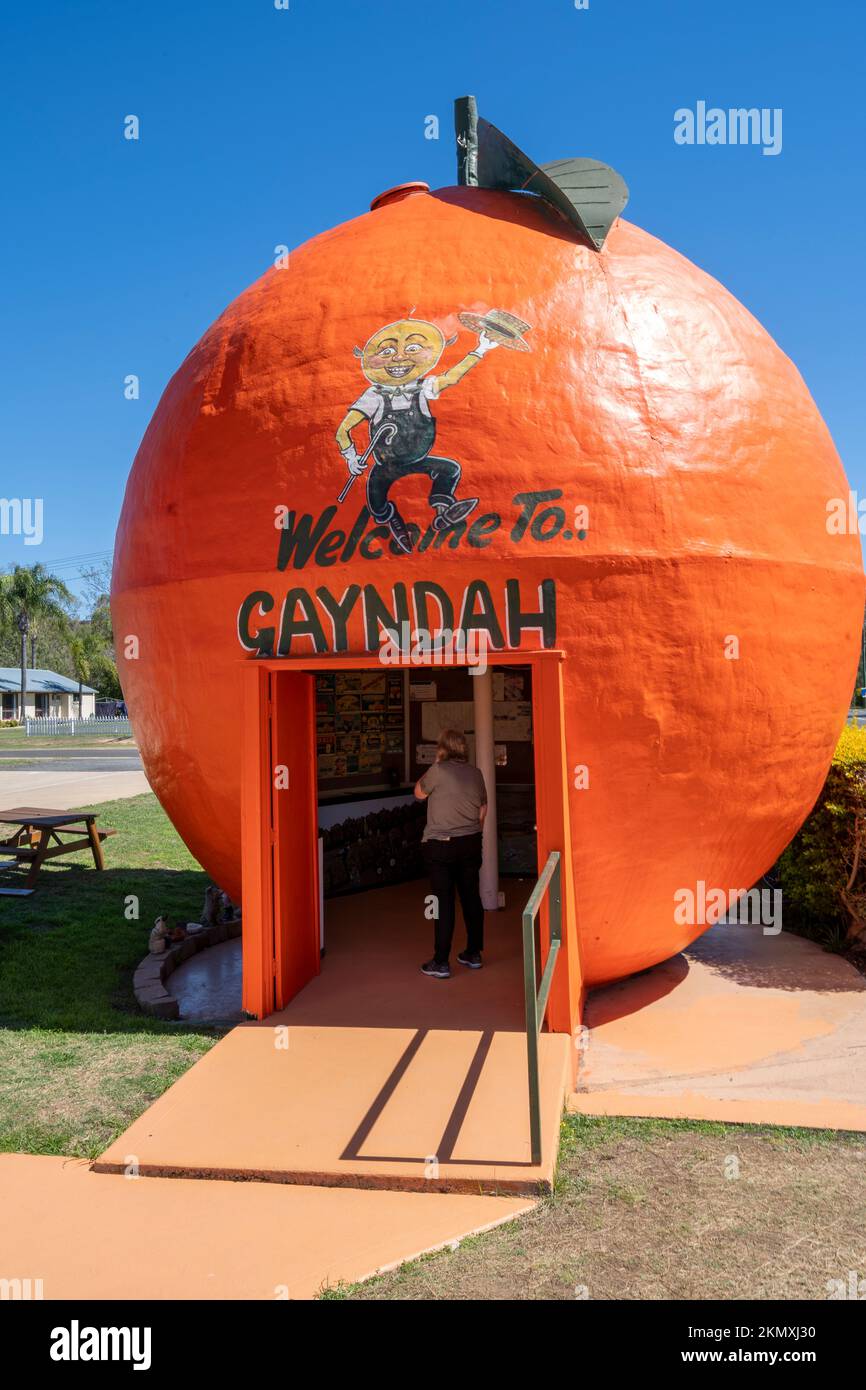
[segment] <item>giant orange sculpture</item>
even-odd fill
[[[826,505],[848,489],[832,440],[797,370],[744,307],[709,276],[640,228],[618,219],[606,238],[585,236],[546,199],[471,184],[450,188],[403,187],[377,199],[372,211],[316,237],[246,290],[201,338],[168,385],[133,464],[116,543],[113,607],[125,691],[149,781],[194,855],[235,896],[241,892],[239,670],[259,653],[290,659],[313,650],[358,654],[376,647],[382,613],[430,615],[444,595],[457,621],[483,627],[494,646],[562,648],[569,774],[572,859],[584,980],[592,985],[665,959],[704,928],[676,921],[674,894],[699,883],[746,889],[767,869],[806,816],[822,784],[855,680],[864,588],[858,536],[829,534]]]

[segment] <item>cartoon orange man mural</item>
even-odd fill
[[[367,506],[376,523],[387,525],[397,546],[407,554],[413,549],[413,538],[389,491],[398,479],[417,473],[430,478],[429,503],[434,512],[433,528],[439,531],[466,518],[478,504],[478,497],[457,500],[456,491],[463,470],[456,460],[431,454],[436,436],[436,422],[429,405],[444,390],[457,384],[488,352],[502,345],[529,352],[523,336],[530,326],[506,311],[492,310],[482,316],[466,313],[458,315],[463,326],[478,334],[478,345],[457,363],[439,375],[433,374],[445,347],[455,342],[430,322],[410,317],[384,326],[371,336],[363,350],[355,348],[369,385],[342,420],[335,436],[351,476],[340,498],[341,502],[355,478],[367,471],[369,455],[374,460],[367,479]],[[363,455],[358,454],[351,432],[366,419],[371,440]]]

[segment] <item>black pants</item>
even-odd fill
[[[433,893],[438,901],[438,914],[435,925],[434,952],[436,962],[442,964],[449,961],[455,923],[455,891],[459,894],[467,935],[467,949],[469,953],[483,951],[483,926],[484,912],[479,890],[479,872],[482,860],[482,833],[442,840],[429,840],[424,843],[425,860]]]
[[[447,506],[455,502],[455,491],[461,476],[461,467],[456,461],[442,457],[428,456],[417,462],[405,464],[398,461],[376,462],[369,472],[367,482],[367,505],[376,522],[387,522],[393,513],[390,509],[394,506],[388,495],[392,484],[403,477],[419,474],[427,475],[431,479],[430,503],[434,506],[437,502]]]

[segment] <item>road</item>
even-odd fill
[[[137,749],[133,747],[112,748],[108,747],[77,748],[61,747],[56,749],[41,747],[32,749],[20,746],[14,749],[0,751],[0,776],[4,763],[11,764],[17,769],[28,767],[41,770],[102,772],[119,771],[140,771],[143,766]]]
[[[0,810],[24,805],[63,810],[138,795],[149,791],[138,750],[133,747],[89,747],[28,748],[20,747],[0,751]]]

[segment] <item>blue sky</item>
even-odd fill
[[[416,178],[436,187],[455,182],[452,98],[474,91],[481,111],[540,162],[570,154],[596,155],[620,170],[632,190],[627,215],[718,278],[749,307],[798,365],[830,427],[854,488],[865,496],[864,393],[864,54],[866,25],[860,0],[660,0],[591,0],[583,11],[570,0],[445,0],[416,6],[337,0],[293,0],[281,11],[269,0],[154,0],[137,4],[46,1],[14,7],[6,0],[0,56],[0,136],[3,152],[2,283],[0,495],[44,497],[46,537],[39,548],[0,535],[0,568],[13,561],[46,563],[110,551],[126,476],[149,417],[176,366],[225,305],[271,264],[276,243],[292,245],[365,209],[377,191]],[[679,146],[673,141],[674,110],[704,100],[709,106],[782,108],[783,148],[775,158],[752,146]],[[140,400],[125,401],[122,382],[129,372],[141,379]],[[140,117],[140,141],[123,139],[124,116]],[[441,121],[440,140],[424,139],[425,116]]]

